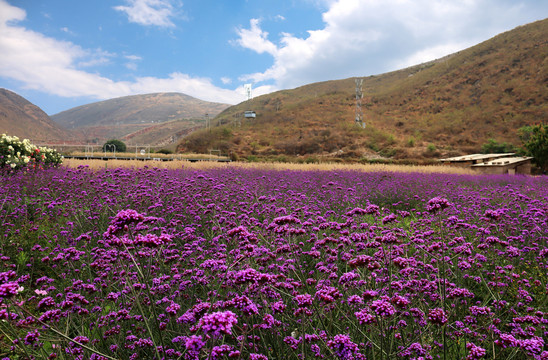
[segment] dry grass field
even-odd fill
[[[138,152],[116,152],[115,156],[118,158],[136,158],[143,159],[152,158],[173,159],[177,160],[178,159],[228,159],[224,156],[220,156],[213,154],[206,154],[184,153],[171,154],[155,153],[151,153],[145,152],[143,155]],[[96,151],[93,153],[87,153],[83,151],[74,151],[69,153],[70,156],[78,156],[82,157],[87,156],[95,156],[100,157],[105,155],[105,152],[101,151]],[[114,155],[108,151],[106,154],[107,157],[113,157]]]
[[[475,174],[471,169],[459,168],[439,165],[421,166],[400,165],[386,164],[345,164],[331,163],[309,164],[281,163],[267,163],[255,162],[251,163],[239,162],[224,163],[209,161],[191,162],[183,160],[165,161],[115,160],[86,160],[64,159],[64,166],[75,168],[79,166],[88,166],[93,169],[113,168],[124,167],[133,167],[137,168],[147,166],[151,168],[171,169],[190,168],[202,169],[223,167],[228,168],[251,168],[281,170],[298,170],[307,171],[320,170],[327,171],[348,170],[368,172],[403,172],[426,173],[469,174]]]

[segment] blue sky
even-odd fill
[[[378,74],[435,59],[471,46],[518,26],[548,17],[548,1],[544,0],[228,0],[224,1],[204,0],[0,0],[0,86],[15,92],[37,105],[50,115],[77,106],[114,97],[157,92],[180,92],[208,101],[236,104],[246,100],[243,84],[252,83],[254,96],[320,81]]]

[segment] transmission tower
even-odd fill
[[[241,127],[241,122],[242,114],[238,112],[234,114],[233,117],[234,118],[233,123],[239,127]]]
[[[251,100],[252,98],[252,84],[244,84],[244,90],[246,94],[246,100]]]
[[[363,120],[362,102],[363,96],[363,87],[362,89],[363,82],[363,78],[357,78],[355,79],[356,89],[356,102],[355,117],[355,121],[357,125],[363,128],[365,128],[365,123]]]

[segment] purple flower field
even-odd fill
[[[94,171],[83,167],[1,175],[0,207],[0,359],[448,359],[548,359],[548,177],[471,176],[438,174],[289,171],[225,168],[204,170],[116,169]]]

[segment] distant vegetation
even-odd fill
[[[168,149],[161,149],[155,152],[155,153],[167,155],[174,153],[170,150]]]
[[[107,152],[126,152],[126,148],[127,148],[125,143],[121,141],[116,139],[111,139],[113,140],[109,140],[102,146],[102,151]]]
[[[528,126],[520,129],[520,135],[528,154],[534,157],[534,161],[545,174],[548,169],[548,127],[542,124],[540,125]]]
[[[498,142],[494,139],[489,139],[488,142],[482,145],[482,153],[486,154],[497,153],[513,153],[517,151],[514,145],[504,142],[505,143],[500,143]]]

